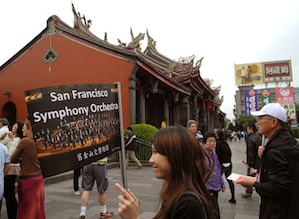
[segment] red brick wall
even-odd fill
[[[124,121],[124,127],[130,126],[129,105],[129,83],[128,79],[135,63],[131,61],[125,60],[125,57],[115,53],[109,55],[91,48],[92,44],[84,45],[85,41],[75,42],[79,39],[72,40],[62,36],[62,35],[46,37],[29,48],[12,63],[0,72],[0,118],[3,113],[1,112],[5,103],[9,100],[7,95],[3,95],[4,91],[11,92],[11,96],[10,101],[16,105],[17,113],[17,120],[24,120],[28,113],[24,97],[24,91],[36,88],[72,84],[92,84],[96,83],[103,84],[108,83],[121,82],[122,92],[122,102]],[[59,56],[54,63],[49,64],[45,63],[42,58],[51,46]],[[98,45],[96,49],[101,49]],[[51,65],[51,71],[48,70]],[[105,52],[110,52],[107,49]]]

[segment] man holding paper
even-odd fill
[[[256,191],[261,197],[260,213],[259,218],[293,219],[298,218],[299,212],[299,144],[286,129],[286,125],[287,117],[285,109],[277,103],[270,103],[265,106],[259,111],[251,112],[252,115],[258,118],[258,126],[259,134],[265,135],[269,140],[262,155],[262,159],[260,175],[260,179],[255,182],[245,178],[238,181],[237,183],[245,187],[255,187]]]
[[[260,136],[256,133],[256,128],[255,124],[249,124],[247,127],[248,138],[247,143],[247,148],[246,152],[247,156],[247,166],[248,164],[247,175],[250,176],[255,176],[256,174],[256,170],[259,170],[260,166],[261,159],[260,158],[258,155],[258,147],[261,146],[262,142],[262,140]],[[253,192],[251,187],[247,187],[249,188],[246,188],[246,193],[241,193],[241,195],[243,198],[247,198],[252,196],[252,192]]]

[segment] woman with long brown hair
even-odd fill
[[[195,217],[198,218],[213,218],[214,212],[210,197],[205,185],[205,180],[210,172],[208,167],[205,162],[207,156],[202,147],[192,134],[185,127],[179,126],[170,126],[159,130],[153,135],[152,154],[149,162],[153,164],[153,170],[156,178],[164,180],[163,186],[160,193],[160,207],[154,219],[160,219],[169,218],[173,219],[178,218],[190,219]],[[118,197],[120,201],[118,211],[119,215],[124,219],[132,219],[139,218],[139,201],[130,190],[126,191],[122,186],[116,184],[117,188],[125,195]]]
[[[23,132],[24,138],[20,142],[15,151],[11,157],[11,163],[21,162],[21,170],[18,183],[18,202],[17,219],[30,219],[34,218],[39,219],[45,219],[45,209],[44,205],[45,201],[44,190],[44,181],[41,170],[39,161],[37,156],[37,152],[35,144],[33,137],[32,128],[29,120],[24,121]]]

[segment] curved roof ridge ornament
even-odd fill
[[[136,37],[134,37],[133,32],[131,27],[130,29],[131,37],[131,41],[126,48],[127,49],[132,49],[140,47],[140,41],[144,39],[145,34],[143,33],[138,33],[140,34]]]
[[[148,29],[146,29],[146,32],[148,40],[148,45],[154,47],[155,50],[156,48],[156,41],[152,40],[154,39],[149,35]]]
[[[87,28],[88,29],[89,29],[92,23],[92,20],[88,19],[90,20],[86,20],[85,16],[84,14],[82,18],[79,11],[78,10],[78,14],[76,11],[73,2],[72,4],[72,9],[74,16],[75,20],[74,21],[74,27],[79,28],[80,26],[80,24]],[[83,19],[84,23],[82,21]]]
[[[74,15],[74,28],[78,28],[79,26],[78,22],[80,14],[79,16],[76,11],[73,2],[72,4],[72,11]]]
[[[179,63],[175,61],[173,61],[168,67],[165,71],[165,73],[172,73],[178,76],[179,75],[181,75],[179,73],[175,72],[175,68],[180,65],[179,64]]]
[[[203,58],[204,60],[204,55],[201,59],[196,62],[195,67],[196,68],[198,68],[198,70],[201,66]]]
[[[184,65],[188,64],[192,65],[193,68],[193,64],[194,60],[196,57],[195,55],[192,55],[188,57],[182,57],[182,56],[178,59],[178,63],[182,65]]]

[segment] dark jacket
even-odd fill
[[[260,217],[262,219],[272,218],[279,219],[294,219],[299,217],[299,182],[298,178],[299,168],[299,147],[298,143],[288,131],[284,129],[280,129],[274,133],[272,137],[269,140],[263,153],[262,158],[260,182],[255,182],[253,186],[256,188],[257,193],[261,196]]]
[[[262,140],[260,136],[258,134],[254,133],[250,133],[248,136],[247,143],[247,152],[246,150],[247,156],[247,164],[251,167],[255,168],[255,169],[259,170],[261,162],[261,158],[259,158],[258,153],[258,147],[261,146],[262,142]]]
[[[172,208],[169,213],[170,214],[165,217],[168,219],[183,219],[181,218],[188,219],[192,219],[197,218],[204,219],[209,218],[209,217],[201,200],[199,203],[199,201],[194,195],[187,193],[183,193],[178,199],[177,201]],[[164,205],[162,203],[162,209]]]
[[[137,149],[136,136],[133,132],[129,133],[128,134],[128,138],[126,139],[125,148],[125,149],[131,151],[135,151],[136,153]]]
[[[231,163],[231,157],[232,155],[231,150],[227,142],[221,139],[218,139],[217,142],[216,146],[216,150],[215,150],[218,156],[219,161],[221,165],[224,163]]]

